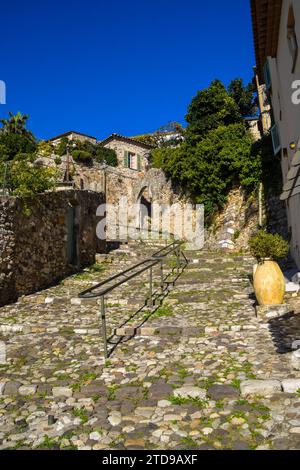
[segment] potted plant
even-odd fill
[[[256,270],[254,272],[254,289],[257,300],[260,305],[275,305],[282,304],[283,302],[285,291],[285,282],[283,274],[277,262],[287,256],[289,249],[289,244],[279,234],[273,235],[260,230],[255,235],[250,238],[249,243],[251,254],[257,259],[258,263]]]

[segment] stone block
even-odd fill
[[[37,389],[37,386],[35,385],[21,385],[18,391],[20,395],[25,396],[30,396],[35,394]]]
[[[300,288],[300,286],[297,282],[297,284],[293,282],[290,282],[286,283],[286,291],[287,293],[296,292],[296,293],[299,292]]]
[[[6,382],[0,382],[0,396],[2,396],[4,391],[5,383]]]
[[[198,387],[188,385],[174,390],[174,396],[186,399],[190,398],[199,399],[205,399],[206,397],[206,390]]]
[[[284,379],[286,380],[282,380],[282,387],[284,392],[287,393],[296,393],[299,389],[300,391],[300,379]]]
[[[291,357],[291,365],[293,369],[298,370],[300,371],[300,349],[296,350],[297,351],[292,352]]]
[[[52,392],[53,396],[56,397],[65,397],[69,398],[72,397],[73,393],[72,389],[67,387],[53,387]]]
[[[258,318],[267,319],[279,318],[291,312],[291,308],[290,305],[286,304],[281,304],[283,305],[270,305],[256,306],[256,314]]]
[[[280,380],[247,380],[242,382],[241,383],[240,388],[242,396],[255,395],[259,395],[264,396],[273,394],[282,391],[281,384]]]

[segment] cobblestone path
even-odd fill
[[[57,286],[21,299],[18,303],[0,308],[0,340],[5,342],[7,350],[7,363],[0,365],[0,448],[118,449],[300,449],[300,392],[283,393],[278,385],[284,379],[298,379],[297,373],[290,367],[291,342],[300,337],[300,322],[296,313],[279,320],[267,321],[256,319],[250,277],[253,260],[247,256],[219,255],[202,252],[188,252],[189,263],[160,305],[158,299],[153,314],[144,305],[147,277],[129,282],[107,298],[108,330],[113,334],[110,346],[113,350],[109,359],[104,362],[102,341],[99,332],[99,307],[96,301],[79,301],[77,294],[85,288],[125,268],[154,251],[155,247],[135,246],[128,250],[120,250],[84,272],[67,279]],[[244,380],[262,379],[270,387],[260,388],[257,394],[242,392]],[[297,299],[292,299],[294,309],[297,314]]]

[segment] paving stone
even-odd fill
[[[53,387],[52,392],[53,396],[56,397],[72,397],[73,393],[72,389],[67,387]]]
[[[279,380],[248,380],[241,382],[240,388],[241,388],[241,396],[256,395],[261,395],[263,396],[273,394],[277,392],[281,391],[281,384]]]
[[[298,371],[300,371],[300,349],[297,350],[292,352],[291,359],[291,364],[292,368]]]
[[[36,393],[37,387],[36,385],[24,385],[20,387],[18,391],[20,395],[28,396],[30,395],[34,395]]]
[[[239,397],[239,391],[235,388],[229,385],[220,385],[216,384],[208,388],[208,394],[213,400],[234,399]]]
[[[157,400],[160,400],[166,398],[171,394],[173,390],[172,386],[163,381],[159,381],[154,384],[153,384],[149,390],[149,394],[150,398]]]
[[[284,392],[289,393],[295,393],[300,390],[300,379],[284,379],[286,380],[282,380],[282,387]]]
[[[179,397],[187,399],[190,398],[200,399],[202,400],[206,398],[206,390],[198,387],[190,386],[183,386],[183,387],[176,389],[175,389],[173,393],[175,397]]]
[[[21,386],[21,383],[16,381],[10,381],[6,383],[4,389],[3,394],[6,395],[14,396],[18,394],[19,387]]]
[[[170,283],[168,292],[159,311],[145,320],[145,310],[135,312],[135,306],[143,306],[146,279],[133,279],[107,298],[109,334],[118,328],[137,331],[133,338],[113,338],[111,346],[115,346],[108,360],[104,361],[102,339],[99,333],[99,305],[95,302],[70,302],[85,288],[129,266],[135,260],[143,259],[155,251],[152,246],[134,242],[126,248],[127,253],[117,257],[111,252],[103,273],[85,273],[89,280],[71,277],[57,285],[0,309],[0,331],[9,337],[9,363],[1,371],[1,382],[9,382],[4,386],[15,393],[2,395],[0,403],[1,426],[0,433],[0,449],[14,447],[24,436],[27,448],[31,449],[43,442],[45,435],[58,441],[57,448],[70,444],[80,449],[106,450],[111,449],[146,449],[157,448],[167,450],[188,449],[226,449],[273,448],[297,449],[300,445],[298,430],[299,426],[300,397],[295,393],[282,393],[281,381],[299,379],[298,371],[291,366],[291,355],[300,327],[300,302],[298,298],[287,297],[288,313],[272,318],[257,318],[253,304],[253,290],[248,277],[252,271],[253,259],[248,256],[225,255],[203,251],[187,253],[188,258],[196,259],[198,263],[189,263],[174,285]],[[276,380],[281,386],[268,388],[268,393],[261,392],[240,397],[237,384],[254,379],[263,381]],[[17,393],[23,383],[39,385],[34,395],[21,397]],[[179,389],[184,389],[188,398],[195,389],[194,400],[175,395]],[[53,416],[54,424],[48,424],[49,415]],[[68,389],[63,394],[52,389]],[[54,301],[45,305],[45,298],[50,298]]]
[[[0,382],[0,397],[2,395],[5,387],[5,382]]]

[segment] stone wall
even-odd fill
[[[272,195],[266,198],[265,207],[265,211],[266,223],[268,230],[272,233],[279,233],[284,239],[289,240],[289,234],[287,214],[285,201],[281,201],[278,195]]]
[[[250,237],[255,233],[258,228],[259,219],[257,198],[253,197],[248,197],[241,188],[235,188],[229,193],[227,202],[223,210],[218,213],[215,217],[212,225],[206,232],[206,241],[205,246],[209,249],[215,249],[244,250],[248,248],[248,242]],[[285,203],[279,200],[279,196],[274,194],[268,196],[263,204],[263,224],[270,233],[278,233],[288,241],[288,224]]]
[[[13,259],[15,247],[15,234],[14,230],[15,220],[15,199],[0,199],[0,306],[12,301],[16,300],[15,281],[16,273],[14,267],[14,259]]]
[[[0,305],[16,300],[18,296],[30,293],[47,287],[65,277],[95,262],[95,253],[105,251],[105,241],[98,240],[96,233],[96,226],[100,219],[96,214],[97,207],[104,202],[104,194],[85,191],[79,191],[68,190],[47,193],[40,195],[26,204],[26,211],[22,202],[19,198],[0,199],[0,231],[1,235],[0,248]],[[70,207],[73,207],[74,221],[73,229],[68,221],[70,216]],[[74,237],[73,250],[73,257],[70,261],[70,237]],[[30,213],[26,214],[28,208]]]
[[[258,204],[255,198],[249,198],[240,187],[231,190],[228,196],[227,202],[223,210],[216,215],[212,224],[206,232],[205,243],[205,247],[212,250],[217,249],[239,250],[248,248],[248,241],[250,237],[255,231],[258,225]]]

